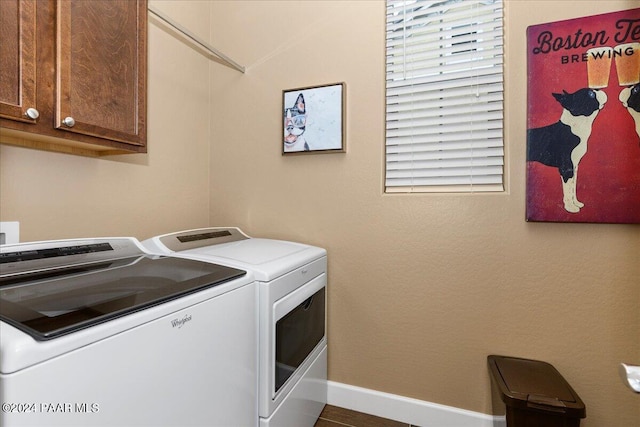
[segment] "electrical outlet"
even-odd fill
[[[11,221],[9,222],[0,222],[0,244],[10,244],[19,243],[19,221]]]

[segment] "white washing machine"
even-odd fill
[[[5,426],[257,426],[257,346],[258,342],[257,287],[253,274],[237,268],[173,257],[148,255],[137,240],[130,238],[80,239],[0,246],[0,403],[0,425]]]
[[[259,414],[261,427],[313,427],[327,400],[326,275],[327,258],[325,249],[298,243],[269,239],[251,238],[237,228],[205,228],[177,232],[154,237],[141,243],[150,251],[217,263],[251,271],[258,282],[259,304]]]

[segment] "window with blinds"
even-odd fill
[[[502,0],[448,0],[444,1],[412,0],[387,0],[386,29],[386,175],[385,186],[387,192],[456,192],[503,191],[503,15]]]

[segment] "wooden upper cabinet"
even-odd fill
[[[96,156],[132,152],[146,152],[147,0],[0,0],[1,34],[0,52],[0,142],[49,150]],[[35,108],[40,113],[37,119],[29,118],[29,108]]]
[[[146,138],[145,125],[145,89],[146,51],[144,47],[146,30],[146,2],[126,0],[95,1],[73,0],[58,1],[57,14],[57,42],[56,65],[57,71],[56,128],[143,146]]]
[[[2,62],[0,69],[0,116],[16,120],[33,123],[38,115],[36,101],[36,25],[35,0],[0,0],[0,58]],[[27,116],[27,109],[32,109],[28,112],[34,117]]]

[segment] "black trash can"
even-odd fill
[[[488,358],[489,371],[492,379],[492,398],[494,415],[506,415],[506,427],[579,427],[581,419],[586,417],[586,408],[579,396],[557,370],[549,363],[534,360],[503,356],[491,355]]]

